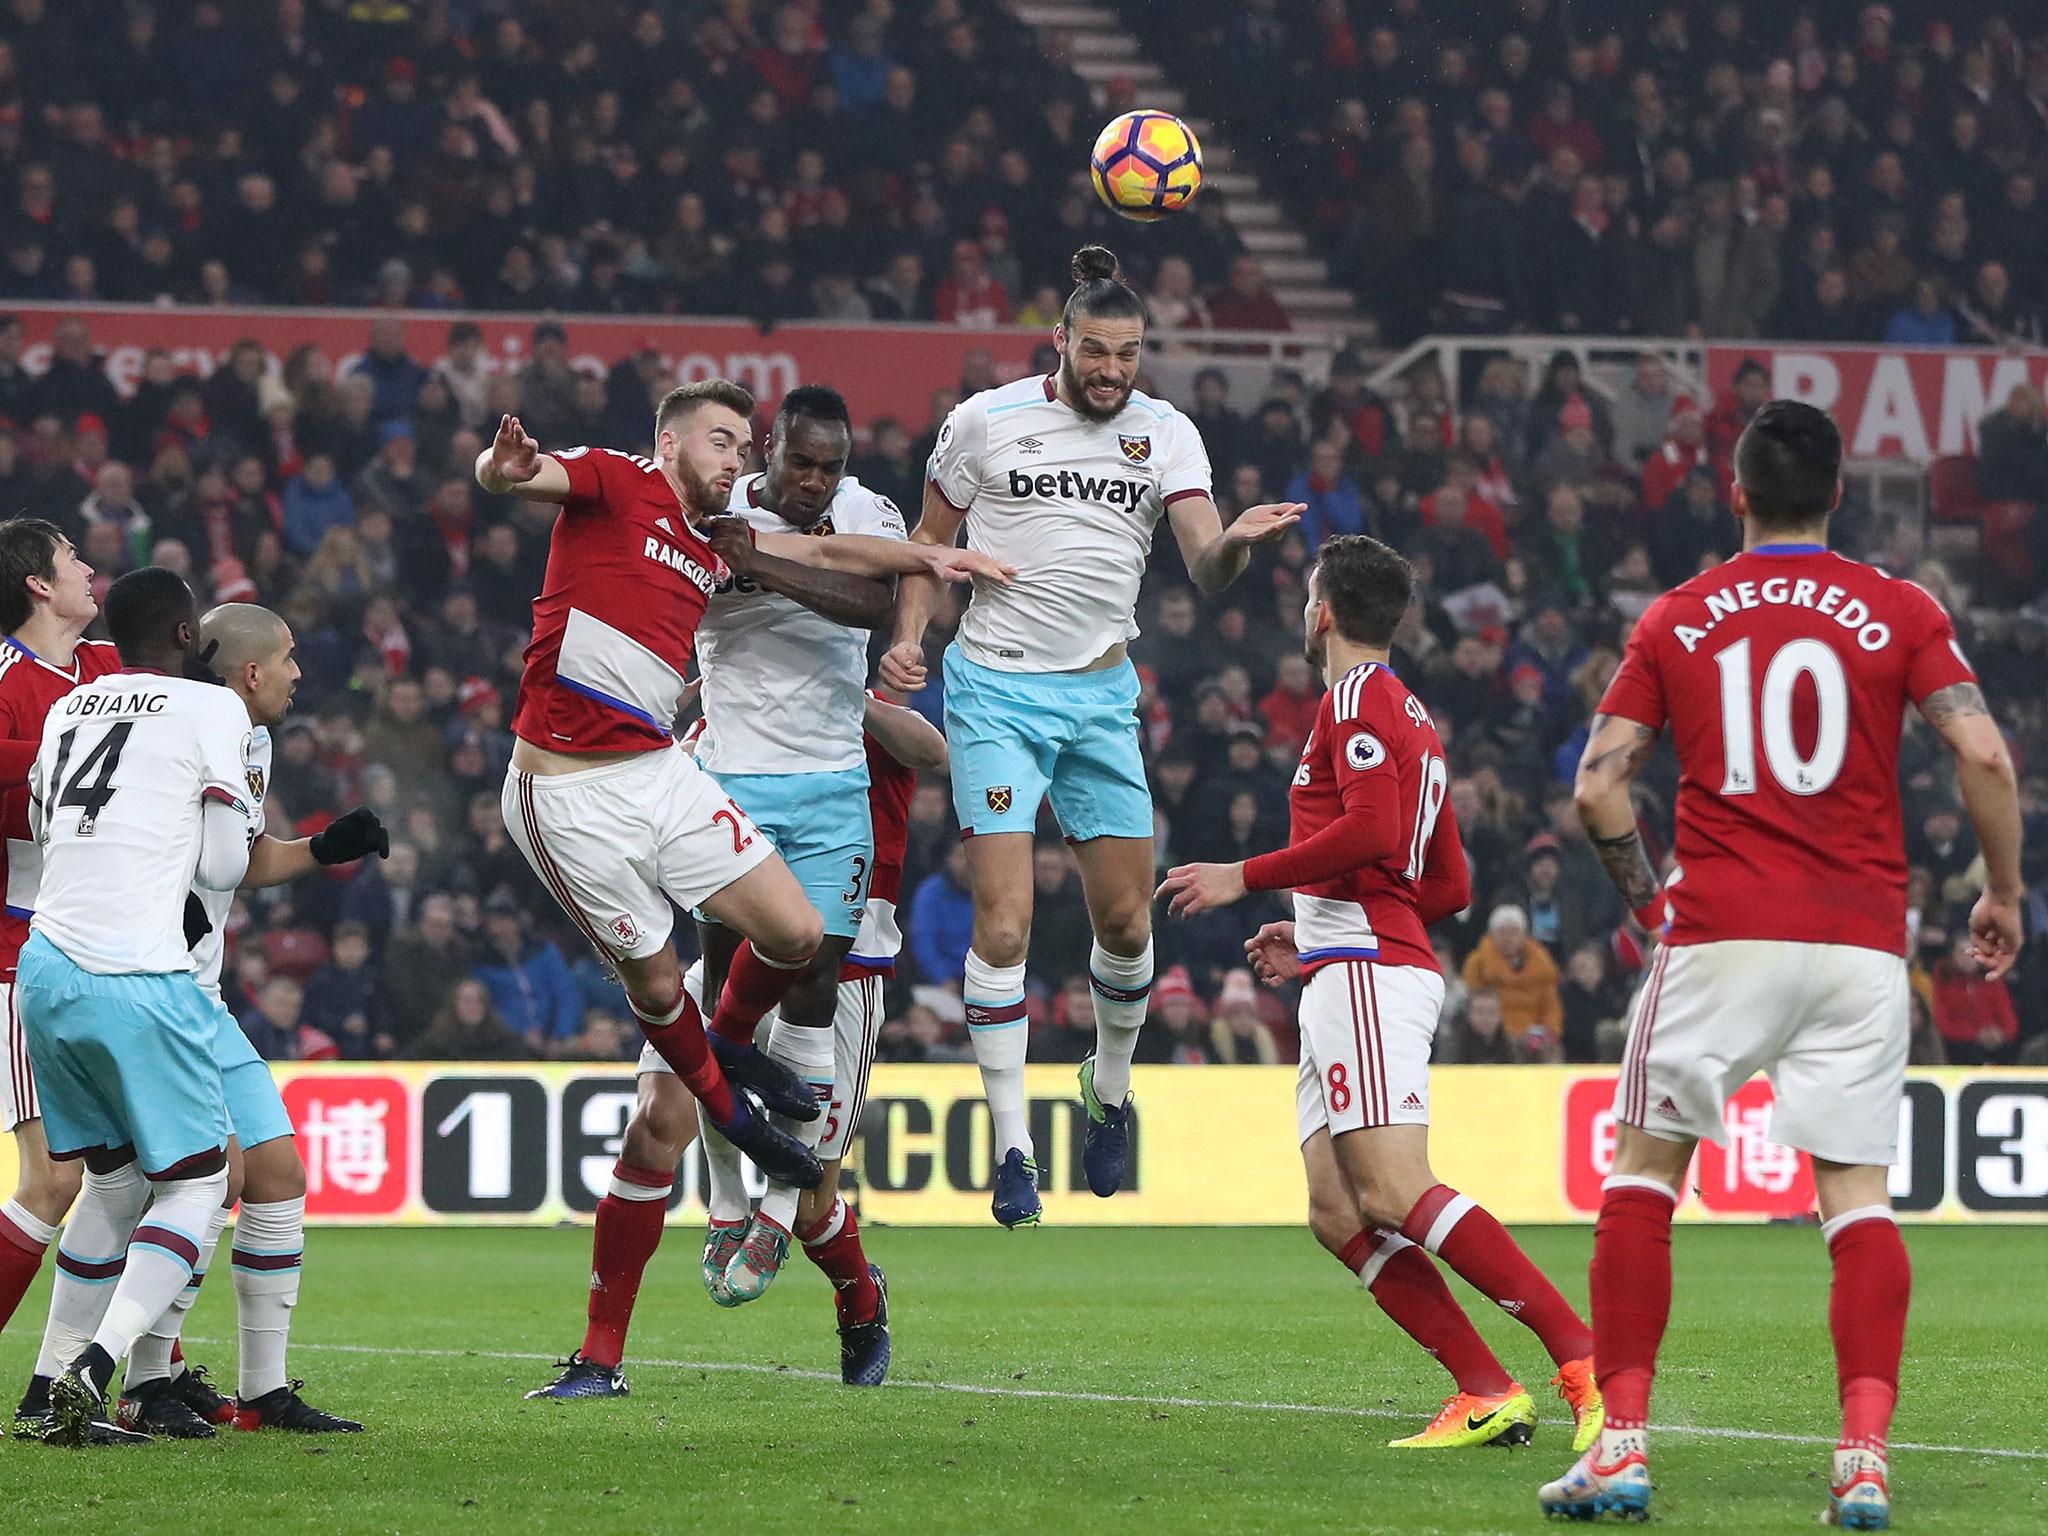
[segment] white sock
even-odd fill
[[[237,1300],[239,1349],[237,1397],[245,1403],[287,1385],[285,1362],[292,1310],[298,1298],[302,1271],[305,1199],[301,1198],[286,1201],[242,1204],[231,1252],[233,1280]]]
[[[772,1059],[780,1061],[811,1085],[821,1105],[829,1105],[832,1095],[834,1071],[834,1030],[829,1028],[798,1026],[778,1017],[770,1031],[764,1052]],[[758,1212],[788,1230],[793,1228],[799,1195],[795,1186],[770,1182]],[[823,1136],[826,1121],[823,1113],[809,1122],[800,1122],[777,1116],[775,1122],[814,1150]]]
[[[705,1156],[707,1178],[705,1196],[708,1216],[711,1220],[728,1223],[744,1222],[749,1215],[750,1203],[744,1180],[739,1152],[710,1122],[708,1118],[700,1115],[700,1139]]]
[[[970,1039],[981,1074],[992,1123],[992,1150],[998,1162],[1013,1148],[1022,1148],[1028,1158],[1034,1155],[1028,1129],[1024,1087],[1024,1070],[1028,1040],[1025,1001],[1025,966],[993,967],[971,949],[966,957],[963,996]]]
[[[130,1354],[126,1383],[130,1389],[139,1384],[174,1376],[172,1355],[190,1309],[196,1299],[221,1236],[230,1218],[230,1208],[224,1205],[217,1209],[202,1239],[199,1258],[190,1281],[145,1334],[137,1340]]]
[[[156,1182],[147,1218],[136,1226],[128,1247],[126,1265],[92,1341],[118,1364],[190,1280],[207,1226],[227,1194],[228,1174],[224,1167],[206,1176]]]
[[[47,1247],[58,1235],[59,1226],[44,1222],[22,1205],[18,1199],[11,1198],[0,1206],[0,1216],[31,1242]]]
[[[58,1245],[49,1311],[35,1374],[52,1377],[58,1375],[82,1352],[100,1326],[126,1265],[129,1241],[150,1200],[150,1186],[140,1167],[132,1162],[109,1174],[85,1172],[82,1189]]]
[[[1154,971],[1154,950],[1149,937],[1140,955],[1129,957],[1112,954],[1096,941],[1090,957],[1091,989],[1097,1034],[1094,1086],[1097,1098],[1107,1106],[1120,1106],[1130,1090],[1130,1070],[1139,1035],[1146,1016]]]

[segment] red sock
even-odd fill
[[[858,1224],[852,1209],[840,1198],[826,1217],[802,1237],[804,1252],[834,1285],[837,1316],[843,1326],[872,1320],[879,1305],[880,1294],[860,1242]]]
[[[686,993],[680,996],[675,1012],[665,1020],[650,1019],[634,1005],[634,1012],[649,1043],[697,1098],[714,1122],[729,1123],[737,1109],[723,1072],[707,1045],[700,1012]]]
[[[1606,1188],[1598,1215],[1590,1277],[1598,1383],[1605,1399],[1606,1425],[1617,1429],[1645,1428],[1657,1353],[1668,1322],[1672,1294],[1671,1227],[1676,1198],[1663,1189],[1634,1185]]]
[[[632,1167],[622,1161],[615,1165],[611,1191],[599,1202],[596,1213],[587,1329],[582,1348],[583,1356],[599,1364],[615,1368],[623,1358],[624,1343],[644,1270],[659,1245],[663,1230],[666,1202],[673,1183],[673,1173]]]
[[[1422,1249],[1381,1229],[1361,1230],[1338,1255],[1339,1261],[1356,1274],[1385,1314],[1452,1375],[1459,1391],[1490,1396],[1507,1392],[1514,1382],[1453,1296],[1437,1268]]]
[[[0,1208],[0,1328],[4,1328],[39,1271],[50,1239],[36,1237],[14,1219],[7,1208]],[[24,1211],[20,1214],[28,1220],[34,1220]],[[21,1208],[9,1201],[9,1206],[16,1210]]]
[[[760,1018],[777,1005],[805,971],[804,961],[787,967],[770,963],[759,956],[750,941],[743,941],[734,953],[710,1028],[723,1038],[743,1045],[752,1044]]]
[[[1490,1212],[1445,1185],[1437,1184],[1419,1199],[1402,1224],[1402,1235],[1433,1252],[1455,1272],[1536,1334],[1559,1365],[1593,1354],[1593,1333]]]
[[[1898,1379],[1911,1287],[1910,1262],[1896,1223],[1886,1214],[1849,1213],[1853,1219],[1828,1236],[1833,1269],[1829,1316],[1836,1356],[1843,1416],[1841,1447],[1884,1451],[1898,1391]]]

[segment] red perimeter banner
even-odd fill
[[[2040,389],[2048,379],[2048,352],[2007,353],[1988,349],[1755,344],[1710,344],[1706,349],[1707,384],[1715,400],[1725,400],[1732,392],[1734,374],[1745,359],[1755,358],[1770,372],[1772,397],[1797,399],[1831,412],[1841,427],[1848,456],[1928,462],[1939,456],[1974,454],[1977,423],[1986,412],[2000,407],[2015,386],[2026,383]]]
[[[828,384],[842,391],[860,425],[882,416],[896,417],[914,434],[928,422],[935,390],[956,387],[970,353],[987,352],[1000,381],[1022,376],[1033,348],[1051,337],[1037,330],[977,330],[925,325],[831,325],[796,321],[767,331],[742,321],[556,316],[474,315],[404,312],[405,342],[411,357],[429,367],[445,355],[447,330],[455,317],[475,319],[483,333],[488,367],[497,370],[522,368],[532,352],[532,329],[545,317],[563,326],[573,367],[600,372],[650,346],[677,383],[725,376],[747,386],[768,410],[799,384]],[[363,310],[173,309],[121,306],[71,307],[33,304],[10,306],[27,328],[26,368],[38,374],[48,364],[52,332],[61,318],[83,319],[116,387],[126,395],[141,378],[148,350],[165,349],[181,373],[209,374],[239,339],[256,339],[278,363],[304,343],[322,348],[340,374],[366,349],[372,322],[393,312]]]

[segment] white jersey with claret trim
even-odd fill
[[[790,599],[728,575],[712,596],[696,637],[706,728],[696,753],[700,764],[715,775],[780,775],[841,771],[864,764],[863,725],[870,631],[833,623]],[[893,502],[849,476],[842,480],[822,519],[803,532],[810,535],[857,534],[902,540],[908,537],[903,515]],[[753,473],[735,483],[729,509],[759,532],[798,532],[756,501],[763,475]]]
[[[200,899],[211,928],[191,950],[197,979],[202,989],[215,999],[222,1000],[221,981],[228,919],[237,893],[233,891],[214,891],[195,885],[192,892]],[[266,802],[272,768],[272,735],[267,727],[259,725],[252,727],[246,774],[252,843],[266,831]]]
[[[1057,399],[1052,375],[1025,379],[975,395],[956,407],[942,427],[928,464],[928,479],[952,507],[965,513],[968,546],[1017,569],[1009,585],[979,581],[959,629],[959,644],[969,660],[998,670],[1028,673],[1079,670],[1138,633],[1134,609],[1158,520],[1180,498],[1211,495],[1211,470],[1199,432],[1174,406],[1135,391],[1117,417],[1094,422]]]
[[[32,933],[41,932],[83,970],[104,975],[191,973],[197,966],[184,938],[183,915],[200,856],[204,802],[215,799],[248,816],[254,730],[242,699],[226,688],[158,673],[123,671],[84,684],[51,707],[30,782],[31,814],[45,858]]]

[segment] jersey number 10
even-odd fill
[[[1837,779],[1846,756],[1849,724],[1848,689],[1840,658],[1825,642],[1810,638],[1793,639],[1778,650],[1764,671],[1760,701],[1752,706],[1752,641],[1745,637],[1714,654],[1720,674],[1724,771],[1722,795],[1752,794],[1757,786],[1756,726],[1761,723],[1765,761],[1776,783],[1798,797],[1821,794]],[[1802,756],[1794,737],[1792,711],[1795,686],[1802,675],[1812,678],[1817,700],[1817,729],[1811,753]]]

